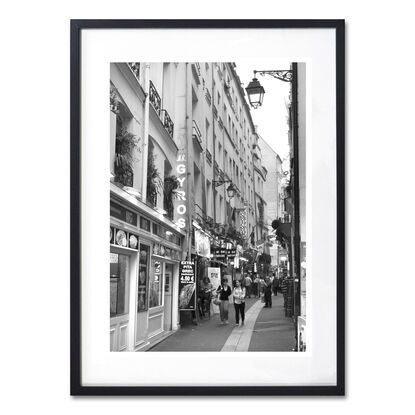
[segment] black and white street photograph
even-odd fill
[[[306,88],[307,64],[303,62],[279,61],[245,61],[238,62],[111,62],[108,92],[110,196],[109,299],[108,349],[113,352],[304,352],[307,348],[307,301],[311,301],[307,292],[306,171]]]

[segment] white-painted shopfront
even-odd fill
[[[117,187],[112,185],[111,190],[110,217],[110,351],[132,351],[145,350],[178,328],[179,319],[178,306],[178,284],[179,262],[181,258],[184,233],[166,218]]]

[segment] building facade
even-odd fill
[[[110,349],[114,351],[129,351],[146,350],[186,322],[179,308],[179,263],[184,260],[195,261],[197,280],[207,275],[208,267],[214,267],[234,278],[240,276],[248,261],[243,255],[256,251],[257,242],[265,235],[263,191],[267,173],[255,151],[258,139],[234,63],[111,63],[110,68],[110,311]]]
[[[262,150],[262,163],[268,172],[267,179],[264,183],[264,198],[266,203],[265,214],[265,223],[267,231],[268,240],[273,244],[270,247],[271,265],[273,269],[278,269],[279,261],[279,245],[275,239],[275,235],[272,226],[272,222],[276,219],[284,215],[282,191],[283,185],[285,182],[285,177],[282,166],[282,161],[280,157],[266,141],[261,137],[259,137],[259,145]]]

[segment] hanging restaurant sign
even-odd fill
[[[179,268],[179,310],[195,310],[196,296],[195,292],[196,290],[195,267],[195,263],[192,261],[181,261]]]
[[[219,259],[224,259],[226,256],[226,248],[220,247],[212,247],[211,245],[211,254],[212,254],[214,258]]]
[[[195,232],[195,250],[197,254],[197,255],[208,258],[210,257],[210,241],[209,236],[202,232],[196,229]]]

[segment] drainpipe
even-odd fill
[[[149,90],[150,81],[149,77],[150,69],[150,64],[146,63],[145,65],[144,82],[144,88],[146,95],[144,106],[144,133],[143,140],[142,163],[142,176],[143,180],[142,185],[142,201],[146,204],[147,194],[147,161],[148,157],[149,125],[149,101],[150,97]]]
[[[192,141],[192,106],[191,83],[191,65],[188,61],[186,64],[186,100],[185,98],[186,106],[186,171],[186,196],[187,214],[188,218],[187,223],[187,232],[188,236],[187,241],[187,260],[191,260],[192,225],[192,221],[193,213],[190,209],[191,208],[190,199],[190,182],[189,178],[192,177],[190,173],[190,144]]]
[[[292,70],[293,75],[292,80],[292,109],[293,139],[294,161],[294,176],[293,180],[294,206],[294,246],[293,253],[294,261],[293,265],[294,283],[294,312],[295,322],[296,348],[298,351],[298,346],[297,342],[298,338],[297,334],[298,328],[298,317],[300,314],[301,289],[300,284],[301,269],[300,256],[300,211],[299,188],[299,156],[298,121],[298,90],[297,63],[292,63]]]

